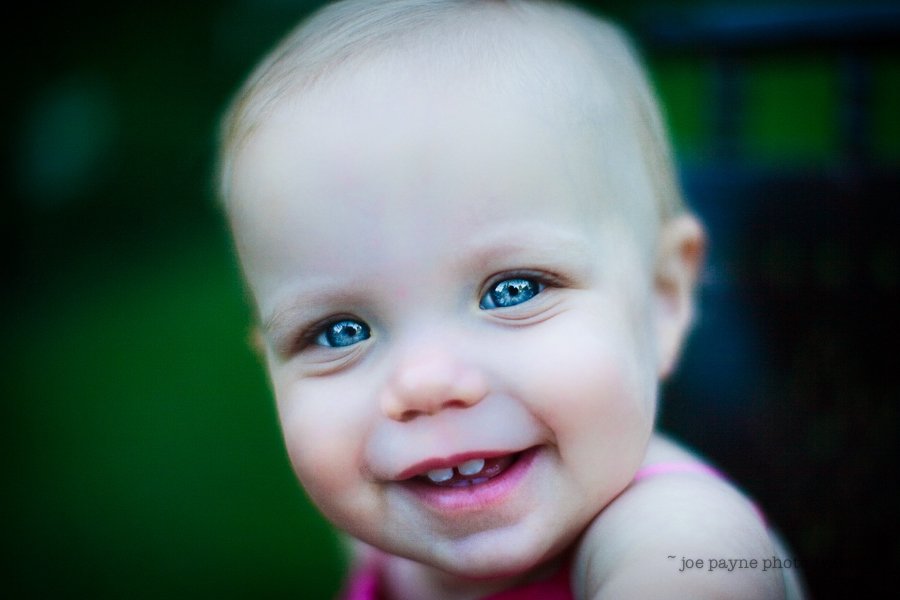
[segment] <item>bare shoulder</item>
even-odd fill
[[[730,483],[699,468],[670,471],[633,482],[620,496],[603,510],[584,534],[576,554],[573,574],[576,596],[589,599],[630,597],[665,598],[671,597],[773,599],[786,597],[782,569],[776,569],[772,559],[779,558],[780,549],[752,502]],[[644,465],[675,464],[704,464],[698,456],[661,437],[655,437],[648,451]]]

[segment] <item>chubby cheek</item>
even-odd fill
[[[312,500],[327,515],[338,519],[340,513],[354,507],[343,505],[363,500],[359,493],[360,487],[365,485],[359,460],[365,424],[359,417],[364,411],[353,411],[353,405],[358,401],[338,384],[328,380],[307,379],[298,381],[278,381],[274,387],[281,426],[288,455],[298,479]]]
[[[534,410],[553,433],[563,464],[583,493],[608,501],[628,483],[642,460],[654,422],[656,382],[647,366],[648,353],[635,343],[635,337],[617,322],[604,319],[571,318],[559,314],[553,328],[546,331],[547,339],[540,343],[524,344],[529,349],[521,359],[523,379],[527,379]]]

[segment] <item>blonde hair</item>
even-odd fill
[[[217,182],[220,199],[228,209],[232,164],[243,143],[282,99],[315,86],[332,75],[371,59],[395,53],[408,57],[422,54],[435,61],[434,70],[439,73],[440,65],[453,64],[495,68],[502,86],[517,78],[528,82],[527,93],[560,94],[579,105],[566,118],[578,118],[601,124],[606,130],[635,129],[635,160],[642,162],[651,187],[646,192],[653,200],[640,213],[652,229],[685,210],[672,161],[670,147],[657,101],[631,42],[616,26],[573,5],[540,0],[343,0],[325,6],[292,30],[254,69],[225,112],[220,132],[220,149]],[[547,53],[562,60],[548,64]]]

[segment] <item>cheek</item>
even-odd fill
[[[305,490],[318,505],[331,499],[349,493],[354,486],[360,482],[361,474],[358,458],[361,454],[364,424],[358,417],[363,411],[354,412],[353,407],[356,400],[343,387],[333,381],[309,379],[291,383],[282,383],[275,386],[275,391],[280,421],[287,451],[294,470]]]
[[[537,398],[548,422],[556,426],[557,434],[562,437],[590,430],[598,437],[602,436],[609,440],[627,437],[628,433],[652,418],[654,385],[641,376],[643,369],[634,361],[623,355],[621,347],[612,347],[599,340],[569,345],[566,351],[558,351],[545,358],[541,376],[533,383]]]
[[[520,370],[530,381],[530,388],[540,391],[538,395],[559,408],[565,407],[572,411],[598,415],[639,410],[644,413],[650,407],[655,381],[646,365],[652,363],[648,350],[628,328],[623,326],[626,320],[588,316],[574,313],[560,315],[537,327],[517,344]]]
[[[604,480],[603,486],[619,487],[628,481],[641,461],[653,425],[655,410],[656,381],[647,368],[648,352],[636,343],[636,337],[615,321],[571,315],[561,315],[543,325],[547,330],[531,332],[536,336],[531,341],[522,340],[517,361],[522,384],[518,391],[552,433],[563,460],[582,476],[582,481],[594,488]]]

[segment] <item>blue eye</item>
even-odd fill
[[[503,308],[518,305],[531,299],[544,289],[544,285],[531,279],[519,278],[512,278],[498,282],[481,298],[479,308],[486,309]]]
[[[321,346],[332,347],[345,347],[350,346],[370,338],[370,328],[364,323],[359,321],[348,319],[344,319],[328,325],[315,338],[315,343]]]

